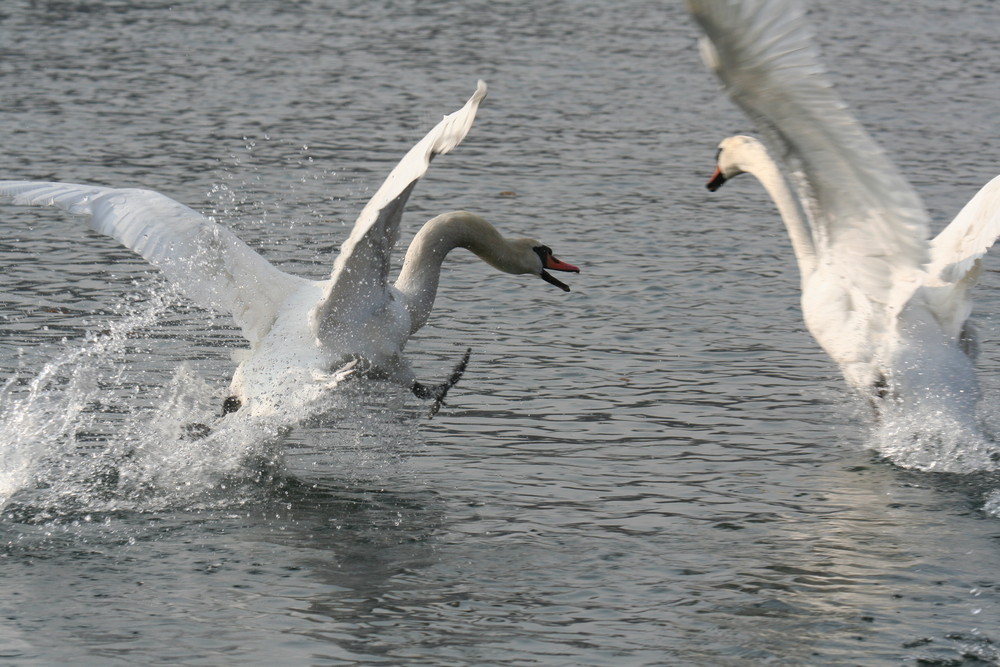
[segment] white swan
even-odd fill
[[[719,144],[716,170],[707,186],[713,190],[743,171],[757,177],[774,201],[784,220],[801,274],[803,315],[808,329],[842,371],[847,383],[879,405],[889,396],[910,404],[929,400],[955,414],[970,418],[979,395],[972,361],[976,345],[967,319],[971,311],[970,292],[978,277],[981,258],[1000,233],[1000,177],[986,184],[937,238],[928,242],[928,217],[920,198],[849,112],[824,75],[801,5],[793,0],[688,0],[688,9],[706,34],[701,43],[703,59],[723,82],[729,94],[761,131],[783,162],[794,189],[761,143],[747,136],[728,137]]]
[[[554,258],[549,248],[532,239],[506,239],[481,217],[462,210],[444,214],[427,221],[409,247],[400,276],[394,286],[388,283],[391,251],[398,237],[400,218],[409,195],[435,155],[449,152],[467,135],[487,88],[482,81],[464,107],[446,117],[406,154],[364,208],[335,261],[330,279],[317,281],[295,277],[277,269],[228,230],[186,206],[154,191],[57,183],[0,181],[0,195],[12,196],[14,203],[55,206],[90,218],[91,226],[141,255],[199,305],[231,314],[250,344],[234,374],[223,415],[245,406],[249,414],[262,415],[285,411],[293,400],[297,404],[321,396],[359,366],[410,387],[419,397],[436,399],[435,408],[464,370],[464,358],[449,381],[432,388],[418,383],[402,352],[406,342],[429,318],[444,256],[455,247],[466,247],[502,272],[536,275],[568,292],[569,288],[548,274],[545,269],[578,272],[577,268]]]

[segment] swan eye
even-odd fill
[[[534,252],[540,257],[544,266],[546,259],[552,255],[552,250],[547,246],[542,245],[533,248]]]
[[[723,148],[719,147],[716,152],[715,159],[716,163],[718,163],[721,157],[722,149]]]

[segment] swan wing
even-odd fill
[[[401,216],[407,200],[416,183],[427,171],[432,157],[449,152],[464,139],[472,125],[479,105],[486,95],[486,83],[479,81],[475,92],[461,109],[446,116],[403,157],[363,209],[334,264],[329,285],[313,314],[318,333],[342,319],[351,319],[352,313],[382,307],[387,299],[391,252],[398,238]]]
[[[968,337],[966,321],[972,310],[971,290],[978,281],[981,268],[981,259],[1000,234],[1000,177],[996,177],[980,189],[978,193],[965,205],[953,220],[931,243],[931,260],[928,266],[924,292],[928,304],[945,331],[952,337]]]
[[[931,260],[927,270],[929,285],[936,282],[955,283],[964,280],[977,262],[995,242],[1000,232],[1000,175],[981,188],[952,221],[931,243]]]
[[[276,268],[228,230],[188,207],[160,193],[141,189],[122,189],[53,182],[0,181],[0,195],[10,197],[15,204],[53,206],[75,214],[89,217],[92,229],[113,238],[141,256],[164,273],[190,299],[201,306],[223,312],[230,312],[248,340],[255,345],[268,330],[278,309],[290,293],[307,281],[287,274]]]
[[[927,214],[919,197],[880,148],[861,127],[834,90],[818,60],[818,50],[801,5],[793,0],[687,0],[688,9],[707,35],[701,45],[703,58],[723,83],[730,97],[756,125],[775,154],[782,160],[798,186],[803,203],[810,216],[820,261],[832,263],[834,270],[874,301],[900,308],[919,284],[922,267],[927,261]]]

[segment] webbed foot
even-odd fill
[[[448,392],[461,378],[465,370],[471,354],[471,348],[468,348],[460,361],[453,370],[449,378],[441,384],[429,386],[415,381],[411,388],[415,396],[425,400],[433,398],[434,402],[428,413],[428,417],[433,417],[440,409]]]
[[[223,401],[221,417],[233,413],[239,410],[242,405],[240,399],[235,396],[229,396]]]
[[[364,373],[371,365],[361,357],[353,357],[333,373],[330,383],[331,388],[335,387],[342,382],[356,375]]]
[[[181,439],[193,441],[202,439],[211,434],[213,428],[206,424],[199,422],[194,422],[181,425]],[[221,416],[224,417],[229,414],[237,412],[242,406],[240,399],[235,396],[229,396],[222,402]]]
[[[193,441],[202,439],[210,435],[212,431],[211,427],[203,423],[197,422],[183,425],[181,429],[182,431],[181,439]]]

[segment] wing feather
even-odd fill
[[[977,193],[961,210],[952,221],[931,243],[931,262],[928,268],[929,280],[950,283],[961,281],[994,243],[1000,233],[1000,175],[982,187]]]
[[[292,292],[307,281],[280,271],[228,230],[188,207],[157,192],[140,189],[122,189],[54,182],[0,181],[0,195],[11,197],[16,204],[54,206],[75,214],[89,217],[91,226],[96,231],[111,237],[138,254],[160,270],[194,302],[204,307],[230,313],[249,341],[255,345],[268,331],[280,306]]]
[[[988,183],[965,205],[954,219],[931,243],[931,261],[927,268],[927,274],[924,292],[928,303],[945,331],[952,337],[969,336],[962,330],[968,328],[967,320],[972,310],[971,290],[977,284],[981,268],[981,260],[1000,234],[1000,177],[996,177]]]
[[[381,307],[385,304],[392,249],[398,239],[401,216],[407,200],[417,182],[427,171],[432,157],[449,152],[464,139],[472,125],[479,105],[486,95],[486,83],[479,81],[475,92],[461,109],[446,116],[403,157],[363,209],[333,266],[330,285],[314,312],[315,322],[320,330],[333,325],[346,314]]]
[[[833,264],[835,269],[874,301],[900,308],[915,288],[928,257],[927,214],[917,194],[851,114],[826,77],[801,5],[793,0],[687,0],[688,8],[710,41],[701,46],[706,61],[722,81],[731,98],[755,124],[797,185],[811,221],[820,256]]]

